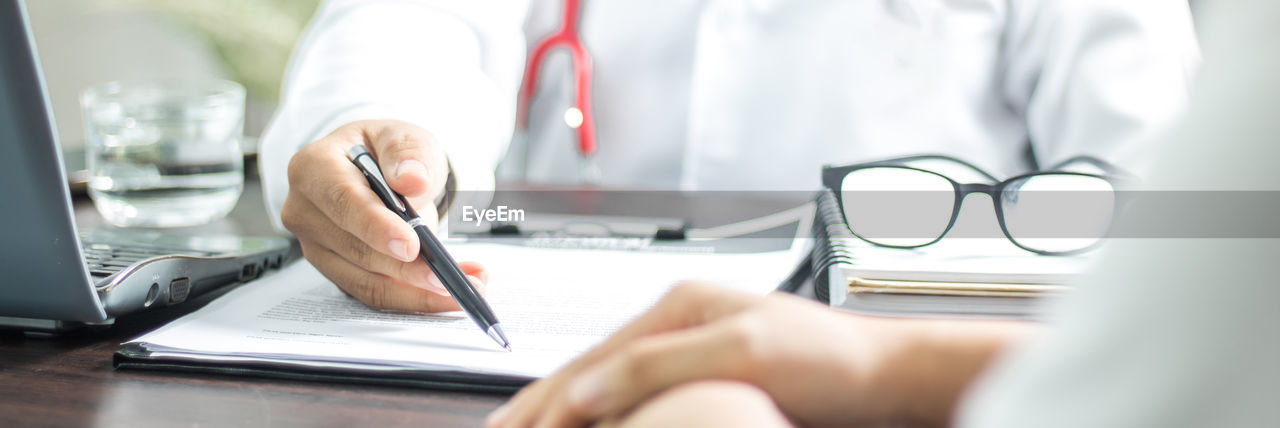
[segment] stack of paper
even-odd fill
[[[839,265],[832,273],[836,278],[831,278],[833,305],[864,312],[903,314],[989,315],[1028,317],[1035,314],[1037,299],[1067,290],[1065,285],[1087,270],[1091,260],[1088,255],[1060,256],[1042,256],[1017,248],[1007,240],[994,238],[968,238],[964,239],[945,239],[933,245],[911,250],[878,247],[850,238],[845,246],[853,261]]]

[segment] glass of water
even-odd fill
[[[172,227],[198,225],[224,217],[235,206],[243,187],[243,158],[239,143],[242,136],[245,96],[244,88],[235,82],[215,80],[211,81],[175,81],[111,82],[90,88],[81,95],[81,102],[87,133],[87,164],[90,172],[89,193],[97,209],[110,224],[125,227]]]

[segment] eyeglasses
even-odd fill
[[[1068,164],[1086,163],[1112,175],[1118,171],[1103,161],[1086,157],[1073,158],[1050,170],[1020,175],[1001,181],[974,165],[951,157],[936,155],[923,155],[845,166],[828,166],[823,169],[823,185],[833,191],[845,222],[853,234],[863,240],[879,246],[906,249],[923,247],[940,241],[954,226],[964,199],[972,193],[988,194],[993,202],[997,220],[1004,235],[1018,247],[1042,255],[1068,255],[1090,250],[1098,245],[1109,229],[1117,206],[1117,184],[1125,181],[1124,177],[1052,170]],[[965,175],[986,183],[961,183],[950,177]]]

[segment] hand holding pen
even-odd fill
[[[393,191],[387,183],[376,162],[362,145],[355,145],[347,149],[347,154],[352,163],[362,172],[372,189],[388,209],[400,217],[413,228],[419,239],[421,246],[419,255],[426,263],[465,312],[485,333],[506,350],[511,351],[509,342],[497,318],[487,303],[443,245],[429,229],[424,220],[404,197]]]
[[[347,147],[364,144],[375,156],[388,184],[412,204],[428,225],[437,224],[436,212],[432,207],[436,197],[444,192],[448,168],[444,152],[427,131],[408,123],[393,121],[360,121],[343,126],[327,136],[305,146],[294,155],[289,165],[289,190],[282,214],[283,225],[295,234],[308,261],[348,294],[375,308],[417,312],[455,311],[461,308],[426,264],[419,259],[419,238],[403,219],[389,211],[372,191],[363,175],[352,164],[346,154]],[[459,266],[481,292],[488,275],[479,263],[461,262]]]

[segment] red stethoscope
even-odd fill
[[[599,170],[594,161],[594,154],[598,150],[591,101],[592,69],[592,59],[582,43],[578,30],[580,18],[581,0],[565,0],[563,8],[562,22],[559,29],[536,44],[530,53],[523,79],[518,102],[518,126],[522,129],[527,129],[529,118],[529,106],[538,81],[540,70],[547,53],[557,47],[564,47],[571,55],[576,94],[573,105],[565,110],[564,119],[566,125],[576,130],[578,141],[578,148],[583,162],[581,176],[586,183],[596,183],[599,178]]]

